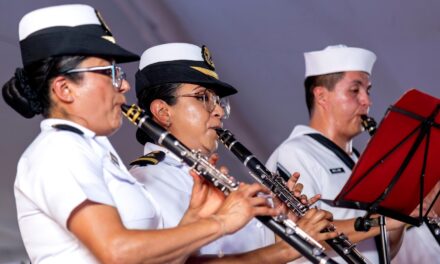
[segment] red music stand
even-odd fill
[[[389,108],[375,134],[371,139],[356,165],[351,176],[339,194],[333,202],[334,206],[366,210],[369,214],[378,213],[414,225],[420,226],[423,220],[423,199],[440,179],[440,100],[414,89],[404,94],[402,98]],[[420,204],[419,217],[411,217],[410,213],[415,209]]]

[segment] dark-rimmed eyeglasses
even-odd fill
[[[112,83],[114,87],[118,90],[121,88],[123,80],[127,79],[126,78],[126,75],[122,68],[113,64],[112,65],[106,66],[102,66],[83,68],[77,68],[73,69],[63,72],[63,74],[68,74],[86,72],[93,72],[109,76],[112,78]]]
[[[174,95],[175,98],[182,97],[192,97],[203,103],[206,110],[210,113],[212,113],[217,105],[219,105],[223,110],[224,114],[222,118],[222,119],[226,119],[229,117],[230,113],[230,106],[229,101],[226,97],[221,98],[212,91],[207,89],[202,92],[191,94]]]

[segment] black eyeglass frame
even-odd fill
[[[177,98],[182,97],[190,97],[195,98],[200,101],[204,104],[206,110],[211,114],[214,110],[216,105],[218,105],[223,109],[224,113],[222,119],[226,119],[229,118],[230,114],[230,106],[229,99],[225,97],[221,97],[215,94],[216,93],[210,90],[211,89],[207,89],[202,92],[191,93],[189,94],[175,95],[171,97]]]
[[[122,68],[113,64],[112,65],[104,66],[89,67],[83,68],[75,68],[64,72],[61,74],[70,74],[86,72],[93,72],[109,76],[112,78],[112,83],[113,87],[119,90],[121,87],[124,79],[125,80],[126,79],[126,75]]]

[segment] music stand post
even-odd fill
[[[386,218],[382,215],[375,218],[371,218],[371,213],[367,212],[365,216],[359,217],[355,220],[355,231],[361,231],[366,232],[370,230],[370,228],[375,226],[379,226],[380,230],[380,247],[379,258],[383,260],[379,263],[390,263],[391,260],[389,250],[389,245],[388,238],[386,234]]]
[[[389,108],[376,133],[371,139],[355,167],[351,176],[339,194],[333,202],[335,206],[366,210],[368,214],[356,221],[358,229],[366,229],[377,224],[381,227],[381,240],[387,245],[386,235],[385,220],[383,216],[377,220],[370,219],[371,215],[377,213],[414,225],[420,226],[423,221],[423,199],[440,179],[440,163],[435,161],[435,157],[440,155],[440,100],[416,90],[411,90]],[[388,246],[383,246],[383,261],[389,264]],[[409,215],[418,204],[420,207],[419,216],[415,218]],[[428,209],[427,215],[432,207],[432,204]]]

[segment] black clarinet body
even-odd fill
[[[122,112],[129,120],[149,135],[157,144],[162,145],[178,156],[183,161],[198,172],[204,178],[209,181],[227,196],[238,188],[238,182],[227,175],[225,175],[207,161],[209,160],[198,151],[191,150],[180,142],[180,141],[159,125],[147,115],[138,106],[134,105],[130,106],[126,105],[121,105]],[[307,259],[313,263],[325,264],[323,263],[333,264],[337,263],[323,253],[324,249],[313,244],[310,240],[313,240],[292,221],[280,217],[256,216],[258,220],[291,246],[304,255]]]
[[[294,213],[301,218],[309,210],[309,206],[305,205],[288,190],[285,179],[291,178],[289,174],[284,168],[280,167],[278,168],[277,173],[272,173],[242,144],[236,140],[233,134],[229,130],[223,129],[217,129],[217,133],[221,142],[249,169],[252,176],[258,181],[268,188]],[[343,234],[340,235],[332,239],[327,240],[326,243],[348,263],[357,264],[368,263],[367,259],[356,249],[356,245],[349,241],[347,237]],[[335,231],[334,226],[330,226],[322,232]]]

